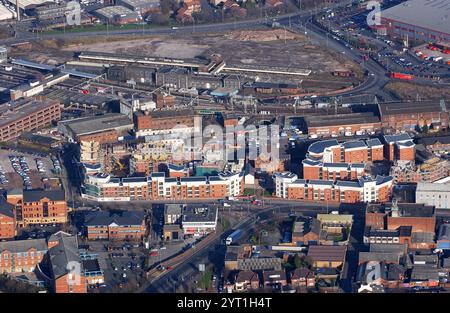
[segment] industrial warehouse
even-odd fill
[[[449,15],[450,9],[450,3],[445,0],[410,0],[396,6],[381,12],[382,23],[386,28],[386,30],[389,35],[411,41],[419,41],[450,44],[450,19]]]

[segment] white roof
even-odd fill
[[[28,6],[33,5],[37,5],[42,4],[48,2],[55,2],[52,0],[18,0],[19,4],[19,7],[22,9],[26,8]],[[7,0],[7,1],[15,6],[16,4],[16,0]]]
[[[15,13],[14,15],[8,8],[7,9],[4,5],[0,4],[0,21],[11,19],[15,17]]]
[[[410,0],[381,12],[383,18],[389,19],[435,31],[441,32],[446,34],[450,34],[450,1],[446,0]]]
[[[450,192],[450,185],[449,183],[445,183],[441,184],[420,182],[417,185],[417,192],[429,191],[432,192]]]

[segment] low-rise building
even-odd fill
[[[420,182],[417,184],[416,195],[416,203],[422,203],[428,206],[433,206],[439,209],[450,209],[450,184],[446,183],[440,184],[434,183],[430,183]]]
[[[62,224],[68,222],[68,208],[64,190],[13,190],[7,193],[7,201],[15,207],[15,211],[16,221],[19,226],[23,226],[41,224]]]
[[[215,231],[217,226],[218,212],[217,208],[188,207],[184,207],[182,213],[182,218],[181,223],[183,231],[185,235],[197,237],[199,236],[203,236]]]
[[[418,144],[423,144],[426,148],[426,149],[435,154],[442,155],[444,155],[450,153],[450,136],[434,136],[432,137],[425,137],[421,138],[418,140]]]
[[[121,25],[131,23],[135,23],[139,22],[142,18],[139,12],[136,12],[126,7],[119,5],[110,6],[104,7],[94,11],[95,15],[99,17],[103,22],[116,25]]]
[[[319,245],[314,246],[310,246],[308,250],[307,256],[311,259],[312,263],[315,268],[338,268],[342,267],[345,262],[347,247],[345,246],[335,246]]]
[[[16,235],[16,223],[14,207],[12,204],[8,203],[4,197],[0,196],[0,240],[14,238]]]
[[[82,260],[82,266],[84,270],[84,276],[86,279],[86,283],[90,286],[94,286],[99,284],[103,284],[105,282],[104,273],[104,272],[100,267],[99,263],[97,259],[88,259],[86,260]]]
[[[439,130],[440,129],[447,129],[449,125],[449,112],[444,101],[435,100],[434,101],[398,102],[380,103],[378,104],[381,120],[381,127],[395,131],[415,130],[418,127],[422,127],[426,125],[431,128]]]
[[[257,273],[250,270],[248,270],[238,271],[235,277],[235,282],[234,289],[236,292],[240,292],[259,289],[259,278]]]
[[[111,214],[110,212],[99,211],[97,212],[90,212],[86,217],[84,225],[86,229],[87,240],[140,240],[144,237],[146,229],[144,212],[125,211],[118,213]]]
[[[83,266],[78,247],[78,242],[77,237],[61,231],[50,236],[48,243],[48,253],[45,262],[47,263],[49,271],[49,277],[51,280],[51,288],[54,293],[87,293],[87,281],[85,276]]]
[[[294,287],[301,287],[314,288],[315,286],[316,280],[315,275],[313,271],[307,268],[296,268],[291,274],[291,279],[290,277],[291,285]]]
[[[29,240],[0,241],[0,273],[10,273],[33,272],[37,266],[42,260],[47,251],[47,244],[45,239],[27,239]]]

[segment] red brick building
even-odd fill
[[[61,117],[61,112],[60,103],[56,101],[45,100],[41,101],[35,100],[27,100],[25,101],[20,101],[18,105],[12,106],[6,111],[0,114],[0,141],[9,141],[14,139],[26,132],[29,132],[49,125],[53,122],[58,121]]]
[[[16,221],[19,226],[23,226],[37,224],[59,224],[66,223],[68,219],[68,207],[65,198],[65,194],[63,190],[25,190],[8,193],[7,198],[7,202],[11,204],[15,207]]]
[[[15,217],[14,206],[9,203],[2,197],[0,197],[0,240],[14,238],[16,235],[16,221]]]
[[[133,241],[140,240],[144,237],[146,229],[144,214],[143,212],[133,212],[125,211],[120,214],[111,214],[108,212],[93,212],[86,217],[85,227],[88,240],[128,240]]]
[[[434,129],[448,129],[449,125],[449,111],[446,107],[446,104],[435,100],[433,101],[411,102],[401,102],[379,103],[378,106],[380,114],[382,127],[396,131],[409,130],[413,130],[417,127],[422,127],[426,125]]]
[[[415,161],[415,145],[410,136],[406,133],[400,133],[402,134],[390,135],[385,135],[384,140],[386,144],[385,153],[385,158],[390,161],[399,160],[406,160]]]
[[[60,232],[53,234],[48,241],[48,253],[45,260],[48,266],[50,272],[49,275],[51,282],[52,291],[56,293],[87,293],[87,281],[85,276],[81,258],[79,254],[77,237],[60,231]]]
[[[37,266],[42,260],[47,251],[47,244],[45,239],[29,239],[27,240],[3,241],[0,242],[0,273],[10,273],[33,272]]]

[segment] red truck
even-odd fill
[[[407,80],[411,80],[415,77],[413,75],[400,73],[396,72],[391,72],[390,77],[396,79]]]

